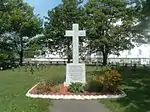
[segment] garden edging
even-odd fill
[[[70,99],[81,100],[85,100],[100,99],[108,99],[121,98],[127,96],[123,90],[122,93],[123,94],[115,95],[50,95],[36,94],[32,94],[29,92],[39,84],[38,82],[37,84],[30,89],[26,94],[27,97],[35,98],[50,99],[59,99],[57,100],[62,99]]]

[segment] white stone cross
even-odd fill
[[[73,62],[74,64],[78,64],[79,62],[79,36],[86,36],[86,31],[84,30],[79,30],[79,25],[77,24],[73,24],[73,30],[71,31],[72,30],[67,30],[65,34],[65,36],[72,36],[73,38],[73,42],[72,40],[73,46]]]

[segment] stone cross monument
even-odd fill
[[[84,30],[79,30],[79,25],[77,24],[73,24],[73,30],[71,31],[72,30],[67,30],[65,36],[73,37],[72,41],[73,49],[73,63],[71,63],[67,64],[66,75],[66,80],[65,84],[68,85],[74,82],[79,82],[84,83],[86,82],[85,71],[85,64],[83,64],[79,63],[79,36],[86,36],[86,31]]]
[[[73,62],[74,64],[78,64],[79,62],[79,36],[86,36],[86,31],[84,30],[79,31],[79,25],[77,24],[73,24],[73,31],[68,30],[66,31],[66,35],[64,36],[72,36],[73,37],[72,41],[73,39],[72,43],[73,47]]]

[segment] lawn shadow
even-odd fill
[[[150,70],[147,68],[143,69],[145,68],[139,68],[137,69],[135,70],[137,71],[132,71],[129,69],[125,69],[122,71],[123,81],[123,86],[124,90],[127,95],[125,98],[119,99],[115,101],[124,107],[124,111],[127,112],[150,112]]]

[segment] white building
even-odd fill
[[[120,55],[119,56],[115,55],[112,54],[108,56],[108,62],[113,62],[128,63],[133,63],[146,64],[150,64],[150,44],[142,44],[138,46],[135,46],[133,49],[129,50],[120,51]],[[46,51],[45,55],[41,55],[36,57],[37,58],[32,59],[32,61],[41,61],[45,62],[48,61],[52,61],[56,62],[57,61],[61,62],[63,61],[67,61],[66,57],[62,57],[55,53],[56,54],[51,54],[47,49],[47,53]],[[95,54],[91,54],[90,56],[90,58],[88,54],[88,59],[91,58],[89,59],[93,62],[97,62],[98,56]]]
[[[136,46],[132,49],[131,50],[127,50],[121,51],[119,56],[113,55],[109,55],[109,58],[150,58],[150,44],[143,44],[139,46]]]
[[[120,51],[120,55],[119,56],[113,55],[109,55],[109,58],[114,58],[117,59],[115,58],[122,59],[127,59],[131,61],[131,59],[133,63],[136,62],[134,63],[146,64],[150,64],[150,44],[142,44],[138,46],[135,46],[133,49],[129,50]]]

